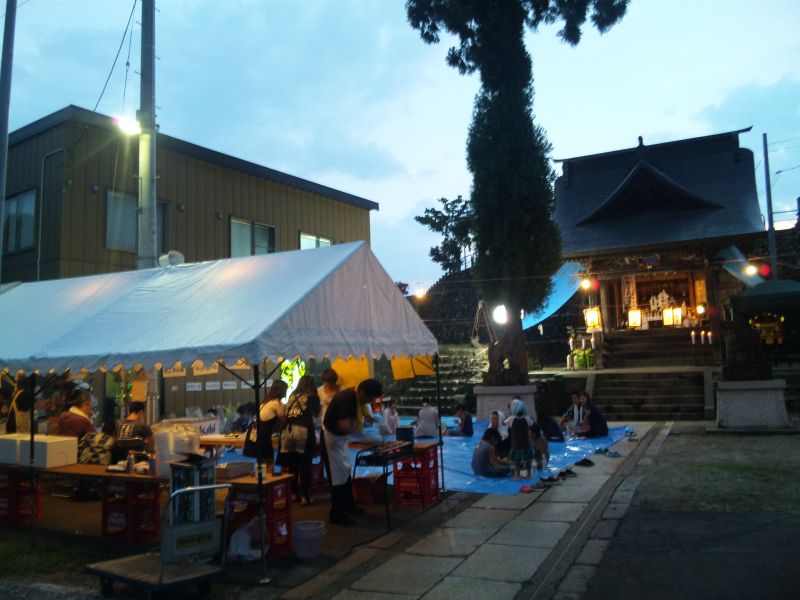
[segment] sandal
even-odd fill
[[[593,461],[589,460],[587,457],[576,462],[575,465],[585,467],[590,467],[594,466],[594,465]]]
[[[520,493],[531,493],[535,490],[532,486],[528,485],[524,485],[519,488]]]
[[[612,451],[606,450],[604,454],[609,457],[616,458],[622,456],[620,452],[616,451]]]

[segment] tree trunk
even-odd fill
[[[484,374],[483,385],[496,386],[524,385],[528,383],[528,375],[527,354],[525,346],[519,309],[510,308],[508,312],[508,320],[503,334],[496,344],[490,346],[488,354],[489,358],[489,370]]]

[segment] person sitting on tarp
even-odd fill
[[[511,468],[509,464],[508,459],[499,457],[495,449],[496,444],[499,442],[499,435],[496,429],[488,428],[484,433],[481,440],[474,450],[471,461],[472,469],[475,475],[490,477],[507,477],[511,472]]]
[[[510,450],[510,438],[508,435],[508,428],[504,423],[503,414],[499,411],[493,411],[490,416],[490,424],[488,429],[494,430],[497,434],[497,442],[495,445],[495,450],[500,457],[507,457]]]
[[[360,432],[364,418],[372,422],[370,406],[375,399],[383,395],[383,385],[373,378],[362,381],[356,388],[345,388],[336,393],[331,400],[323,419],[324,435],[331,476],[331,506],[329,518],[332,524],[345,525],[353,524],[348,515],[355,514],[363,514],[364,510],[355,503],[352,490],[351,463],[347,443],[349,434]]]
[[[581,421],[582,415],[582,408],[580,402],[580,395],[578,391],[573,391],[570,395],[570,405],[565,412],[559,421],[559,425],[562,430],[567,431],[572,435],[575,431],[577,424]]]
[[[471,437],[474,433],[472,416],[463,404],[457,406],[458,425],[458,429],[448,429],[448,435],[453,436]]]
[[[438,411],[430,405],[427,401],[423,401],[422,407],[419,411],[414,433],[414,438],[438,437],[439,433],[439,422]]]
[[[399,417],[397,409],[397,398],[391,398],[383,410],[382,416],[382,420],[379,425],[379,432],[383,438],[396,438],[397,429],[399,422]]]
[[[589,438],[596,438],[608,436],[608,428],[606,420],[597,406],[592,402],[588,393],[584,391],[580,393],[580,401],[582,417],[576,428],[579,435]]]
[[[59,416],[58,423],[58,435],[81,438],[88,433],[94,433],[96,430],[92,420],[94,413],[93,399],[90,386],[85,382],[74,382],[68,393],[68,401],[70,408]]]

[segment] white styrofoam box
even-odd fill
[[[0,435],[0,464],[19,464],[20,458],[20,441],[24,439],[30,439],[30,433],[14,433],[10,434]]]
[[[194,428],[200,435],[215,435],[221,433],[219,419],[215,417],[216,418],[195,418],[173,419],[170,422],[187,424]]]
[[[36,435],[34,441],[34,466],[38,468],[48,468],[69,465],[77,463],[77,437],[42,435]],[[28,465],[30,448],[30,442],[29,438],[20,441],[19,450],[21,460]]]

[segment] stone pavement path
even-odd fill
[[[455,494],[418,519],[356,550],[332,568],[283,594],[281,598],[332,598],[336,600],[475,599],[506,599],[555,596],[567,600],[577,597],[584,592],[635,490],[638,480],[624,480],[623,473],[629,454],[641,455],[648,445],[657,451],[660,436],[655,436],[652,423],[638,423],[634,425],[640,441],[634,444],[624,439],[613,447],[622,457],[593,456],[594,467],[574,469],[579,477],[564,480],[560,485],[528,494],[483,496],[471,503],[469,494]],[[426,530],[424,520],[451,510],[456,506],[467,506],[439,525]]]

